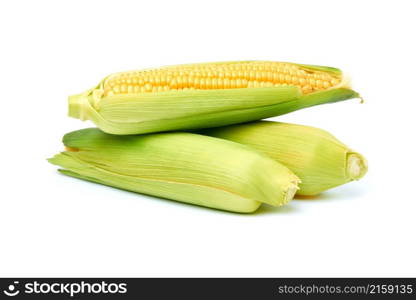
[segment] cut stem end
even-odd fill
[[[298,187],[296,186],[292,186],[294,187],[290,187],[287,191],[285,199],[285,203],[287,203],[291,201],[295,195],[298,190]]]
[[[83,121],[86,120],[85,116],[83,112],[84,108],[85,95],[83,94],[79,94],[77,95],[69,96],[68,99],[68,116],[79,119]]]
[[[352,180],[357,180],[363,177],[366,173],[368,169],[368,167],[366,159],[361,155],[357,153],[348,153],[347,156],[347,176]]]

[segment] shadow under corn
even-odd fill
[[[296,201],[308,201],[312,202],[335,201],[343,201],[348,199],[361,197],[367,194],[369,190],[357,185],[345,185],[337,187],[321,193],[317,195],[311,196],[296,195],[294,199]]]

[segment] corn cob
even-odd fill
[[[315,195],[328,189],[362,178],[367,171],[367,162],[363,156],[352,150],[326,131],[313,127],[291,124],[265,121],[202,130],[200,133],[248,145],[260,151],[286,166],[296,174],[301,181],[297,195]]]
[[[164,133],[149,135],[123,136],[111,135],[94,128],[67,133],[62,140],[67,150],[49,159],[51,163],[62,167],[61,172],[67,175],[119,188],[132,191],[223,210],[246,213],[255,211],[262,202],[277,206],[285,204],[292,199],[297,189],[298,178],[288,169],[265,155],[241,144],[191,133]]]
[[[289,63],[262,61],[241,61],[171,66],[155,69],[118,73],[108,76],[95,87],[83,93],[69,97],[69,116],[83,120],[91,120],[103,131],[114,134],[138,134],[164,131],[207,128],[257,120],[287,113],[311,106],[354,98],[360,96],[349,88],[349,82],[340,70],[333,68]]]

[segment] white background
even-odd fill
[[[2,1],[0,5],[0,144],[1,189],[0,212],[0,276],[416,276],[415,217],[416,210],[415,183],[416,56],[415,37],[415,1],[201,1]],[[363,105],[356,100],[306,109],[276,119],[325,128],[369,159],[370,171],[364,179],[329,191],[314,199],[294,201],[284,208],[263,207],[254,215],[231,214],[126,192],[78,180],[58,174],[55,167],[46,162],[46,158],[62,150],[61,137],[66,132],[92,125],[66,117],[67,96],[88,89],[112,72],[183,63],[246,59],[288,61],[339,67],[351,75],[354,87],[367,100]]]

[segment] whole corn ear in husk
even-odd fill
[[[312,127],[285,123],[264,121],[203,130],[201,133],[248,145],[262,152],[291,169],[302,180],[297,195],[315,195],[328,189],[362,178],[367,171],[367,163],[365,158],[360,154],[352,150],[329,133],[323,130]]]
[[[207,128],[252,121],[284,114],[307,107],[359,97],[357,93],[350,89],[348,80],[340,70],[335,68],[268,61],[242,61],[181,65],[112,74],[104,79],[95,87],[83,93],[69,97],[69,116],[83,120],[91,120],[103,131],[113,134],[138,134],[165,131]]]
[[[229,141],[191,133],[165,133],[146,135],[119,136],[107,134],[95,128],[89,128],[66,134],[62,140],[67,150],[49,159],[51,163],[62,167],[61,172],[67,175],[119,188],[131,191],[218,209],[244,213],[253,212],[263,203],[279,206],[289,202],[293,197],[297,189],[298,178],[287,168],[263,154],[243,145]]]

